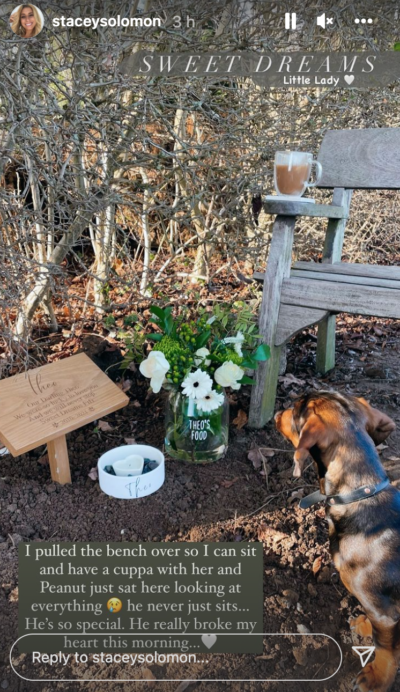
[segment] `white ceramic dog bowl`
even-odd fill
[[[163,485],[165,478],[165,463],[164,456],[161,451],[156,448],[146,445],[126,445],[111,450],[102,455],[98,461],[98,474],[100,487],[102,491],[111,496],[121,499],[130,499],[143,497],[151,494],[155,492]],[[157,468],[145,474],[130,477],[126,476],[115,476],[109,473],[104,470],[105,466],[111,465],[115,462],[131,455],[138,455],[156,461],[158,464]]]

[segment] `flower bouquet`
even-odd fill
[[[186,313],[173,319],[171,306],[164,309],[151,305],[151,321],[159,328],[158,332],[147,335],[155,344],[153,349],[140,365],[140,372],[150,379],[150,387],[156,394],[163,387],[168,390],[165,445],[167,453],[172,457],[196,463],[203,463],[217,460],[225,454],[228,442],[229,404],[225,389],[239,390],[242,384],[253,384],[253,380],[246,374],[246,370],[254,370],[259,362],[269,359],[269,346],[257,343],[261,337],[255,334],[256,327],[252,313],[243,303],[237,303],[233,306],[216,306],[211,314],[204,311],[191,320]]]

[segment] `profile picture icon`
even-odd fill
[[[44,23],[44,17],[42,11],[36,6],[30,3],[18,5],[12,12],[10,18],[10,23],[12,31],[17,35],[23,38],[32,38],[38,35],[42,30]]]

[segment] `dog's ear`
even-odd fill
[[[297,448],[294,457],[295,466],[293,473],[293,477],[300,477],[303,471],[305,462],[310,453],[310,449],[315,446],[326,446],[328,442],[328,432],[326,426],[319,416],[314,413],[312,413],[307,420],[301,431]]]
[[[395,430],[396,426],[395,422],[388,416],[379,410],[372,407],[363,397],[357,399],[362,406],[367,418],[366,423],[366,429],[368,433],[373,440],[375,444],[379,444],[382,442]]]

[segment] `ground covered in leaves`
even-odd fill
[[[23,681],[11,671],[8,658],[11,645],[17,639],[18,581],[17,545],[21,541],[261,541],[264,548],[264,632],[286,633],[322,632],[339,641],[345,657],[340,673],[326,682],[257,683],[267,677],[306,680],[309,652],[292,637],[279,638],[279,643],[267,645],[263,656],[208,655],[208,662],[197,666],[143,665],[139,678],[167,692],[226,690],[227,683],[202,681],[215,678],[236,679],[238,670],[254,681],[229,684],[229,689],[264,690],[346,692],[359,669],[359,660],[351,651],[352,644],[363,643],[349,631],[348,618],[360,612],[357,602],[341,584],[330,559],[323,507],[300,511],[297,500],[317,487],[315,473],[310,466],[302,479],[292,479],[292,449],[277,433],[272,421],[262,431],[252,431],[246,426],[250,392],[245,388],[230,395],[231,412],[230,445],[225,459],[208,466],[195,466],[167,459],[165,485],[154,495],[134,501],[121,501],[102,494],[94,470],[99,454],[126,441],[147,442],[160,448],[163,443],[163,395],[150,394],[147,383],[138,372],[130,371],[127,388],[131,403],[124,409],[69,435],[72,485],[58,486],[51,481],[45,447],[15,459],[8,455],[0,457],[0,492],[1,510],[0,533],[0,689],[21,692],[38,689],[37,683]],[[389,321],[342,316],[338,320],[337,368],[325,378],[317,378],[314,368],[316,340],[313,330],[301,333],[289,347],[287,373],[280,379],[277,408],[288,407],[293,399],[308,388],[332,388],[345,393],[362,395],[397,421],[398,429],[380,449],[381,458],[393,482],[400,484],[400,399],[399,324]],[[98,348],[90,337],[85,350],[106,370],[115,355],[115,339],[102,335],[106,348]],[[313,679],[322,680],[330,666],[325,654],[315,653]],[[41,681],[40,691],[77,690],[77,684]],[[112,665],[95,671],[99,681],[121,677],[121,669]],[[15,657],[22,675],[30,678],[29,654]],[[79,684],[79,689],[94,692],[106,687],[95,682]],[[91,678],[90,665],[79,667],[81,678]],[[123,690],[144,689],[135,682],[123,684]],[[54,669],[54,678],[68,678],[66,670]],[[155,682],[171,677],[175,682]]]

